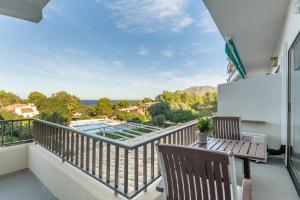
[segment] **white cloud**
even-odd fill
[[[162,71],[154,74],[156,76],[160,78],[167,79],[172,79],[176,76],[180,76],[182,72],[181,71],[177,69],[173,69],[173,70]]]
[[[96,3],[102,3],[112,10],[114,15],[117,17],[116,26],[126,32],[139,33],[170,32],[168,31],[176,32],[180,31],[185,28],[189,26],[193,23],[193,20],[187,12],[187,8],[191,1],[189,0],[127,0],[103,1],[95,0]]]
[[[184,65],[186,66],[184,67],[191,67],[195,65],[195,63],[192,59],[188,59],[186,60]]]
[[[205,8],[200,17],[200,22],[198,24],[200,28],[201,28],[203,32],[208,33],[214,32],[218,32],[218,29],[216,25],[208,11]]]
[[[144,56],[149,55],[149,51],[148,50],[144,48],[140,48],[137,53],[139,55]]]
[[[204,43],[199,42],[201,43],[195,43],[189,44],[182,48],[182,53],[196,54],[194,55],[196,55],[209,53],[214,51],[215,50],[206,44]]]
[[[164,56],[170,58],[174,57],[175,53],[175,52],[168,50],[164,50],[160,53]]]
[[[114,60],[112,61],[113,65],[114,65],[118,67],[122,67],[123,66],[123,62],[119,60]]]

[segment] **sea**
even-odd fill
[[[80,100],[80,103],[83,105],[87,105],[90,106],[88,105],[93,106],[91,105],[96,105],[96,104],[98,100]],[[122,100],[111,100],[112,103],[117,103],[118,102]],[[127,100],[131,103],[133,103],[137,101],[138,100]]]

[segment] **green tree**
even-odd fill
[[[80,104],[80,100],[77,96],[73,95],[70,94],[64,91],[62,91],[52,94],[52,98],[54,98],[60,101],[65,103],[68,109],[71,113],[75,113],[78,112]]]
[[[175,110],[177,111],[173,111],[172,114],[171,121],[175,123],[180,123],[187,122],[193,120],[197,118],[197,114],[196,116],[192,111],[188,110]]]
[[[126,108],[130,106],[130,102],[127,100],[122,100],[120,101],[115,104],[114,103],[114,107],[115,109]]]
[[[20,116],[15,114],[14,112],[3,109],[0,109],[0,120],[16,119],[18,119],[22,117]]]
[[[156,116],[160,115],[164,115],[167,120],[170,119],[171,115],[171,110],[169,104],[165,102],[159,102],[153,105],[148,109],[150,114],[152,117],[153,119]]]
[[[34,103],[39,109],[39,105],[47,98],[47,96],[40,92],[36,91],[32,92],[28,95],[28,98],[29,102]]]
[[[150,98],[148,97],[145,97],[142,101],[142,103],[150,103],[154,101]]]
[[[161,114],[160,114],[156,116],[152,119],[152,124],[157,126],[162,127],[165,125],[166,118],[165,115]]]
[[[96,114],[95,106],[91,105],[80,105],[79,112],[83,114],[82,115],[93,117],[94,117],[98,114]]]
[[[4,91],[5,90],[0,90],[0,107],[3,106],[11,105],[12,104],[19,103],[21,99],[20,97],[13,93]]]
[[[113,114],[113,107],[111,101],[107,98],[102,98],[98,101],[97,102],[95,108],[95,110],[98,116],[99,115],[111,117]]]
[[[63,114],[63,113],[56,111],[48,112],[44,112],[44,110],[41,114],[40,112],[39,118],[43,120],[52,122],[58,124],[64,125],[68,125],[68,124],[70,120],[69,116]]]
[[[65,103],[60,100],[59,99],[50,97],[50,98],[45,99],[40,105],[39,112],[40,110],[40,113],[38,117],[44,120],[50,121],[54,123],[64,124],[68,124],[71,120],[72,118],[72,114]]]

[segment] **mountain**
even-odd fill
[[[188,93],[194,95],[200,96],[204,95],[208,92],[217,92],[217,88],[216,87],[208,86],[192,86],[192,87],[184,89],[185,90],[179,90],[180,93]]]

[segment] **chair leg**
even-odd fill
[[[250,162],[248,158],[241,158],[243,159],[243,163],[244,177],[248,179],[252,178],[251,177],[250,166]]]

